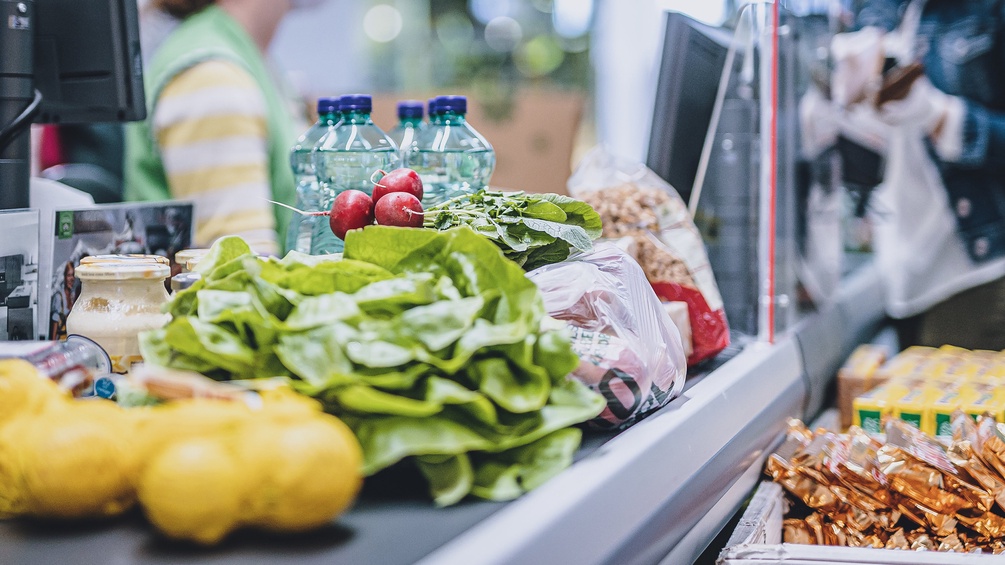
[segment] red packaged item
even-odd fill
[[[612,243],[598,243],[593,251],[573,258],[568,261],[539,268],[526,275],[539,287],[549,316],[567,323],[573,346],[581,361],[572,376],[604,396],[608,403],[604,412],[591,423],[599,427],[625,427],[661,407],[681,393],[686,375],[685,356],[679,333],[648,283],[639,265],[629,256]]]
[[[683,201],[671,186],[643,165],[619,159],[600,149],[594,149],[585,157],[568,183],[570,193],[593,206],[603,219],[603,237],[632,242],[626,247],[641,266],[657,297],[665,303],[680,302],[687,304],[691,340],[687,363],[691,365],[714,356],[729,345],[729,331],[722,300],[700,234],[691,218]]]

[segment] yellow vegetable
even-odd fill
[[[50,403],[59,402],[68,398],[66,394],[52,381],[41,376],[31,364],[21,360],[12,359],[10,360],[0,360],[0,426],[16,417],[23,415],[36,415],[45,410]]]
[[[67,402],[31,418],[16,418],[0,430],[0,458],[10,461],[4,466],[13,477],[14,489],[11,508],[16,512],[45,517],[68,518],[115,515],[129,508],[135,501],[134,485],[136,468],[136,456],[130,436],[128,418],[116,404],[102,400]]]
[[[133,409],[129,411],[135,419],[137,431],[142,440],[138,448],[144,465],[155,455],[172,442],[222,433],[233,432],[253,419],[253,412],[242,403],[213,399],[191,399],[171,402],[159,406]]]
[[[214,399],[179,400],[155,407],[125,410],[106,400],[73,400],[26,363],[5,361],[0,362],[0,517],[26,515],[63,518],[115,515],[131,507],[138,499],[152,524],[171,537],[212,545],[240,526],[255,526],[278,531],[300,531],[327,524],[350,506],[361,487],[362,450],[350,429],[337,418],[322,413],[320,404],[285,388],[264,391],[260,410],[239,402]]]
[[[336,418],[319,413],[311,419],[279,426],[262,421],[247,429],[243,435],[243,457],[248,463],[249,472],[255,473],[258,479],[249,504],[248,523],[276,531],[304,531],[324,525],[343,512],[351,505],[362,485],[362,451],[355,437],[347,426]]]
[[[239,524],[243,502],[247,496],[248,478],[236,457],[224,446],[219,437],[188,439],[173,443],[156,456],[148,465],[139,482],[139,498],[150,521],[167,536],[207,544],[217,543]]]

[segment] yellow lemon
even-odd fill
[[[142,441],[138,449],[143,459],[141,465],[145,465],[153,456],[173,442],[193,438],[232,432],[251,421],[253,414],[247,406],[241,403],[223,400],[209,399],[191,399],[171,402],[155,407],[131,409],[135,415],[137,432]]]
[[[21,450],[21,426],[11,425],[5,427],[0,427],[0,519],[21,515],[27,512],[26,494],[23,482],[23,466]]]
[[[289,422],[300,421],[318,415],[322,413],[322,406],[319,402],[311,398],[300,394],[287,387],[278,387],[259,392],[263,402],[262,413],[272,420],[279,422]]]
[[[16,437],[18,457],[21,465],[21,481],[27,500],[27,512],[37,516],[70,518],[119,514],[135,502],[134,478],[136,455],[134,451],[129,420],[121,409],[114,403],[102,400],[67,402],[65,409],[50,410],[41,417],[16,419],[7,426],[4,434],[9,442]]]
[[[0,426],[19,415],[32,415],[40,413],[46,409],[50,403],[57,402],[66,398],[66,394],[52,381],[41,376],[31,364],[21,360],[0,360]]]
[[[238,526],[242,505],[248,490],[246,475],[237,460],[219,437],[209,438],[192,438],[171,444],[153,458],[141,474],[138,492],[140,501],[149,520],[167,536],[208,545],[216,543]]]
[[[245,435],[241,454],[250,463],[248,467],[261,474],[253,495],[247,520],[264,528],[282,531],[302,531],[318,527],[329,522],[347,509],[355,499],[362,485],[362,452],[357,440],[348,427],[335,417],[319,414],[311,418],[279,426],[272,424],[267,432]],[[261,429],[257,426],[248,430]]]

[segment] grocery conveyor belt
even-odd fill
[[[468,501],[451,508],[436,509],[421,494],[421,485],[408,483],[407,477],[386,475],[369,483],[356,507],[327,529],[291,538],[242,531],[214,549],[193,548],[162,539],[135,514],[110,521],[68,525],[18,522],[0,523],[0,564],[109,564],[158,563],[240,564],[266,563],[439,564],[613,564],[654,563],[679,564],[694,561],[733,515],[758,482],[763,462],[790,417],[812,417],[824,402],[824,392],[838,365],[855,345],[869,339],[881,323],[881,298],[875,271],[867,264],[846,280],[835,303],[806,319],[775,344],[755,343],[723,353],[707,370],[690,377],[683,395],[656,414],[621,434],[588,433],[574,466],[536,490],[510,503]]]

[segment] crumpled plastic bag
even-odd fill
[[[678,193],[663,179],[640,163],[616,157],[601,148],[595,148],[585,156],[568,182],[570,194],[585,201],[595,208],[603,219],[603,237],[622,240],[629,237],[634,243],[632,256],[638,261],[657,296],[664,302],[685,302],[688,308],[692,345],[687,361],[689,366],[714,356],[729,345],[730,337],[723,302],[710,265],[702,238]]]
[[[637,262],[612,243],[598,243],[592,252],[579,255],[565,262],[537,268],[526,275],[539,287],[550,317],[567,322],[575,351],[582,361],[572,375],[606,398],[608,407],[590,424],[603,428],[626,427],[663,406],[681,393],[686,377],[685,356],[679,333],[658,299]]]

